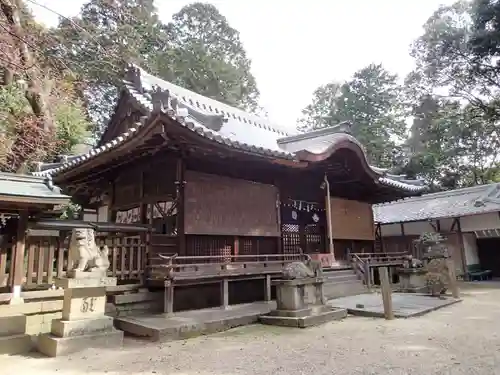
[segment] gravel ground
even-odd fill
[[[353,317],[306,330],[290,329],[257,325],[244,327],[209,336],[160,344],[148,343],[127,339],[123,349],[88,350],[69,357],[45,358],[15,356],[11,357],[0,356],[0,373],[8,375],[45,375],[49,374],[68,375],[121,375],[158,374],[181,375],[245,375],[312,374],[316,375],[369,374],[468,374],[500,374],[500,288],[495,289],[482,287],[463,290],[463,302],[431,313],[422,317],[389,321],[378,319]]]

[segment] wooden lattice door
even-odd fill
[[[310,205],[303,209],[288,205],[283,205],[281,212],[281,219],[282,225],[281,232],[283,253],[288,254],[295,254],[299,252],[310,253],[320,253],[325,252],[325,218],[324,211],[317,208],[311,209]]]

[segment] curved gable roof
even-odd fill
[[[427,189],[421,180],[406,180],[404,176],[388,175],[387,170],[369,166],[363,146],[349,132],[351,124],[343,123],[336,126],[305,133],[292,132],[272,123],[267,119],[203,96],[151,75],[136,66],[131,66],[124,82],[125,90],[142,109],[147,116],[159,111],[170,116],[181,125],[200,135],[219,143],[248,152],[277,158],[315,162],[325,160],[340,148],[350,148],[355,150],[375,178],[382,184],[411,192],[417,193]],[[87,153],[67,160],[57,166],[53,164],[48,168],[44,165],[36,175],[48,175],[57,174],[110,150],[134,137],[145,123],[139,122],[125,133]]]

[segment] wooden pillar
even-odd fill
[[[455,265],[453,259],[449,258],[446,260],[447,266],[448,274],[450,285],[450,289],[453,297],[455,298],[459,298],[460,296],[456,278]]]
[[[467,264],[465,251],[465,247],[461,225],[460,218],[457,218],[457,233],[459,237],[459,243],[461,256],[463,271],[463,278],[465,282],[467,278]]]
[[[177,186],[176,190],[177,208],[177,233],[179,244],[179,254],[184,255],[186,254],[186,239],[184,226],[185,222],[184,210],[185,204],[184,193],[185,183],[185,165],[184,160],[182,156],[177,159],[176,170],[176,182]]]
[[[280,194],[278,190],[277,195],[276,201],[277,219],[277,224],[279,236],[277,239],[277,254],[281,254],[283,253],[282,244],[282,235],[281,214],[281,205]],[[276,182],[275,185],[277,185]]]
[[[373,284],[372,269],[369,264],[367,260],[364,264],[364,270],[366,285],[369,291],[371,292],[372,284]]]
[[[149,263],[150,244],[151,240],[151,234],[149,229],[148,231],[140,234],[140,242],[139,247],[141,264],[138,265],[141,271],[140,277],[141,281],[141,284],[145,284],[146,269]],[[141,224],[145,224],[149,222],[148,215],[149,206],[145,201],[144,170],[141,170],[139,178],[140,180],[140,189],[139,193],[140,197],[140,220]]]
[[[335,257],[333,239],[332,216],[331,209],[331,205],[330,188],[327,176],[325,174],[324,178],[326,195],[325,200],[326,211],[327,229],[327,239],[329,242],[329,250],[331,257],[332,263],[336,262]]]
[[[224,278],[221,282],[221,307],[225,309],[229,307],[229,280],[226,278]]]
[[[381,284],[382,295],[385,319],[390,320],[394,319],[394,315],[392,303],[392,294],[391,285],[389,279],[389,273],[387,267],[379,267],[379,273]]]
[[[10,304],[23,303],[23,300],[21,296],[21,289],[24,277],[24,261],[26,242],[26,233],[27,229],[28,213],[25,209],[19,212],[16,237],[16,242],[12,259],[12,265],[11,269],[13,273],[12,282],[12,286]]]
[[[271,302],[271,277],[270,275],[266,275],[265,278],[265,301],[269,302],[270,300]]]
[[[400,223],[400,227],[401,235],[403,240],[405,251],[408,251],[409,246],[408,245],[407,238],[405,232],[404,223],[402,222]]]
[[[238,257],[239,253],[240,245],[239,237],[238,236],[234,236],[233,251],[234,258],[231,259],[231,261],[236,261]]]
[[[108,201],[109,201],[108,208],[108,222],[112,222],[114,223],[116,219],[114,216],[115,196],[115,187],[114,176],[112,182],[110,182],[109,196]]]

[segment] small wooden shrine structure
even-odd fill
[[[83,155],[62,158],[59,162],[43,165],[35,175],[49,176],[80,204],[96,210],[98,221],[150,224],[154,229],[147,238],[146,255],[151,276],[156,267],[166,267],[178,275],[184,274],[183,285],[195,285],[200,296],[209,275],[212,281],[230,268],[232,277],[241,277],[240,286],[265,272],[248,270],[257,265],[268,267],[270,263],[298,259],[305,253],[321,259],[327,267],[348,259],[348,252],[374,251],[375,235],[371,204],[419,194],[426,188],[421,182],[390,174],[385,170],[370,166],[362,146],[350,133],[348,123],[303,134],[293,134],[265,119],[202,96],[150,75],[136,66],[131,66],[127,72],[121,94],[110,121],[96,148]],[[206,265],[218,263],[218,272]],[[231,268],[236,263],[245,265],[239,268]]]
[[[7,287],[12,292],[10,301],[14,303],[21,300],[21,286],[26,282],[26,273],[25,262],[26,234],[28,227],[28,219],[36,218],[55,207],[69,202],[70,197],[63,194],[59,188],[54,185],[50,177],[40,177],[7,173],[0,173],[0,289]]]

